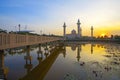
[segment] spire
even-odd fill
[[[66,27],[66,24],[65,21],[63,27]]]
[[[80,25],[81,24],[79,18],[77,24]]]
[[[64,21],[63,30],[63,34],[65,40],[66,38],[66,25]]]
[[[79,18],[77,23],[78,33],[78,37],[81,37],[82,35],[82,30],[80,26],[81,24]]]
[[[91,26],[91,30],[93,30],[93,26]]]

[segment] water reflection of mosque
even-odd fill
[[[29,71],[30,73],[25,76],[21,79],[19,80],[27,80],[25,79],[30,80],[32,79],[30,78],[34,79],[38,79],[38,75],[36,75],[41,73],[38,73],[40,72],[43,72],[39,78],[39,79],[43,79],[46,73],[47,73],[51,66],[52,65],[59,54],[54,55],[54,58],[52,54],[50,58],[50,53],[52,53],[53,55],[54,51],[54,47],[53,49],[50,45],[49,47],[52,49],[49,51],[48,52],[48,48],[46,45],[44,48],[44,53],[41,49],[41,47],[39,47],[39,49],[37,53],[38,54],[38,58],[37,58],[39,62],[39,65],[36,67],[31,71]],[[79,44],[68,44],[63,47],[63,51],[61,52],[60,50],[60,53],[63,53],[64,58],[66,55],[66,46],[72,47],[71,48],[73,51],[77,50],[77,54],[76,57],[77,61],[80,61],[81,56],[80,55],[81,51],[82,53],[82,48],[83,44],[85,46],[86,43],[83,43]],[[105,48],[107,52],[108,51],[110,53],[114,51],[118,51],[116,52],[119,53],[120,46],[117,46],[117,47],[106,44],[98,44],[97,47]],[[98,70],[99,65],[100,66],[102,65],[98,62],[89,62],[84,64],[88,64],[89,66],[93,64],[97,66],[98,66],[97,68]],[[92,55],[94,53],[94,49],[95,45],[94,43],[91,43],[91,47],[90,50]],[[101,75],[102,77],[101,71],[95,70],[94,69],[93,73],[95,72],[96,74],[94,75],[99,75],[99,79]],[[108,71],[109,70],[111,69],[110,66],[104,66],[104,69]],[[43,56],[46,56],[44,57],[48,59],[45,60]],[[36,73],[37,70],[40,71],[37,73]],[[113,64],[117,64],[119,63],[115,63]],[[111,49],[110,50],[110,51],[107,50]],[[81,66],[83,64],[82,62]],[[119,59],[120,61],[120,56]],[[111,61],[110,63],[112,63]],[[48,64],[45,64],[46,63]],[[46,67],[47,66],[49,67]]]
[[[82,43],[78,44],[72,43],[73,44],[68,43],[70,44],[65,45],[71,47],[72,52],[73,51],[76,51],[77,48],[77,56],[76,57],[78,62],[79,62],[81,57],[80,54],[82,51],[82,46],[85,46],[86,44],[87,43]],[[96,45],[92,43],[91,44],[91,51],[90,49],[91,53],[92,55],[93,53],[93,47]]]
[[[34,50],[34,48],[33,48],[29,46],[28,45],[25,49],[25,47],[21,49],[10,49],[9,52],[10,55],[18,54],[22,55],[20,54],[26,54],[24,57],[25,63],[24,67],[26,70],[27,74],[30,74],[28,75],[27,75],[21,79],[19,80],[26,80],[26,78],[29,80],[28,78],[30,77],[30,78],[32,77],[33,79],[33,77],[37,79],[37,75],[36,77],[34,73],[34,75],[31,73],[36,72],[36,70],[41,72],[41,76],[42,75],[40,79],[42,79],[45,75],[51,66],[52,65],[59,54],[62,53],[64,58],[66,57],[66,45],[59,49],[59,47],[52,45],[47,46],[47,45],[44,46],[44,50],[42,52],[42,45],[39,45],[37,53],[37,59],[39,63],[38,66],[40,67],[37,67],[33,68],[32,59],[32,57],[30,53],[31,50]],[[0,60],[1,58],[0,63],[0,71],[1,69],[0,74],[0,79],[2,79],[2,78],[6,79],[8,72],[8,68],[5,68],[4,65],[4,54],[6,53],[1,53],[0,56]],[[82,49],[81,50],[81,45],[68,45],[72,47],[70,48],[73,50],[75,50],[77,46],[77,55],[76,57],[78,62],[80,59],[80,53]],[[54,54],[56,51],[57,48],[57,52],[58,53]],[[48,66],[48,62],[49,64],[50,62],[49,67],[45,67]],[[46,70],[44,69],[43,68],[43,67],[47,69]],[[43,70],[44,70],[46,71],[41,71]],[[53,57],[54,55],[54,59]],[[41,70],[40,69],[41,67]]]
[[[78,44],[80,45],[76,44],[72,44],[70,45],[69,43],[69,45],[73,51],[75,51],[77,47],[77,61],[80,61],[80,67],[81,66],[85,68],[82,68],[86,70],[85,71],[89,74],[93,75],[92,77],[88,77],[88,79],[97,80],[104,80],[103,77],[106,78],[104,77],[108,76],[108,73],[111,73],[109,72],[115,70],[116,71],[120,70],[120,45],[118,44],[111,44],[97,43],[97,46],[96,43],[91,43],[91,54],[95,53],[94,52],[94,47],[103,48],[106,52],[106,54],[102,56],[109,58],[108,59],[104,59],[105,64],[102,63],[97,61],[98,62],[94,61],[89,61],[87,62],[81,61],[80,60],[81,57],[80,54],[82,51],[82,50],[81,46],[86,44]],[[120,75],[116,73],[115,75]]]
[[[106,57],[110,59],[104,61],[107,63],[105,67],[105,68],[107,71],[111,69],[111,68],[117,70],[118,70],[118,66],[117,68],[116,65],[119,65],[119,70],[120,68],[120,45],[118,44],[111,44],[97,43],[97,46],[96,43],[91,43],[91,54],[95,53],[94,52],[94,47],[103,48],[105,49],[106,53],[106,54],[102,56]],[[86,43],[84,44],[85,43],[80,44],[76,44],[73,43],[73,44],[66,45],[71,47],[71,50],[75,51],[77,47],[77,57],[76,55],[77,61],[80,61],[81,56],[80,55],[81,51],[82,53],[82,47],[80,46],[84,45],[85,47]],[[89,64],[93,64],[95,62],[88,62]]]
[[[66,46],[72,47],[70,48],[74,51],[77,50],[77,54],[76,57],[77,61],[80,61],[81,56],[80,55],[80,54],[82,50],[82,46],[84,46],[87,44],[85,43],[81,43],[79,44],[65,44],[64,46],[60,47],[56,46],[55,48],[55,45],[51,45],[42,47],[42,45],[39,45],[37,53],[37,59],[39,63],[38,64],[36,67],[33,67],[32,61],[32,57],[30,51],[34,49],[35,48],[33,48],[29,46],[27,46],[27,47],[23,49],[23,51],[19,50],[20,51],[19,54],[23,53],[24,52],[25,52],[26,55],[24,57],[25,63],[24,67],[26,70],[27,74],[22,78],[19,80],[31,80],[33,79],[38,80],[42,80],[45,76],[54,62],[58,56],[58,55],[62,53],[64,58],[65,56],[66,58]],[[120,47],[118,44],[117,46],[106,44],[101,44],[97,45],[97,47],[101,47],[106,49],[106,52],[109,54],[104,56],[112,59],[114,59],[110,61],[112,62],[109,61],[110,64],[115,64],[119,65],[118,61],[120,61]],[[4,68],[4,54],[0,54],[0,71],[1,69],[0,75],[4,75],[5,77],[3,78],[6,78],[8,72],[8,68]],[[94,49],[95,43],[91,43],[90,46],[91,44],[91,54],[95,53],[94,52]],[[117,60],[117,62],[112,61],[114,60]],[[11,52],[15,50],[10,50]],[[95,62],[90,63],[92,64]],[[12,53],[11,55],[13,55]]]

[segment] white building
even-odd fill
[[[76,30],[73,29],[71,32],[71,34],[66,34],[66,24],[64,22],[63,29],[64,33],[62,34],[64,34],[64,38],[67,39],[72,39],[81,38],[82,36],[82,30],[80,26],[81,23],[80,22],[78,18],[77,26],[77,30],[78,32],[76,34]]]
[[[71,31],[71,34],[66,34],[66,38],[69,39],[74,39],[79,37],[79,36],[74,29]]]

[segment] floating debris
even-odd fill
[[[103,68],[107,71],[109,71],[113,68],[109,67],[105,66],[107,67]]]
[[[106,57],[110,58],[112,56],[110,55],[103,55]]]
[[[85,64],[85,62],[81,62],[80,65],[80,66],[84,66]]]
[[[73,75],[68,73],[64,76],[64,80],[79,80]]]

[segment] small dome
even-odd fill
[[[76,31],[73,29],[71,32],[71,34],[76,34]]]

